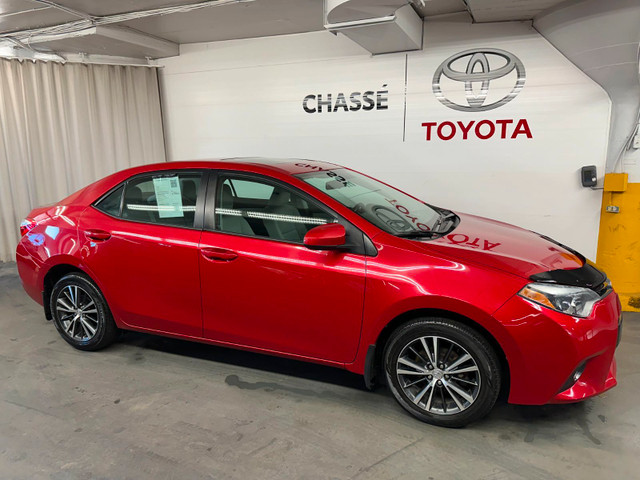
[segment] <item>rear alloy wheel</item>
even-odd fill
[[[387,381],[397,401],[410,413],[425,422],[442,426],[461,427],[484,416],[492,409],[500,390],[501,379],[498,359],[494,351],[485,339],[475,331],[465,325],[447,319],[429,318],[416,320],[402,326],[389,339],[384,358]]]
[[[73,273],[63,277],[55,284],[50,299],[50,306],[55,326],[63,339],[76,348],[83,350],[97,350],[105,347],[113,342],[117,335],[117,328],[102,294],[91,280],[83,274]]]

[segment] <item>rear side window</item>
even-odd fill
[[[201,173],[183,173],[177,174],[147,176],[133,179],[127,182],[124,194],[121,218],[139,222],[192,228],[194,225],[197,195],[201,186]]]
[[[101,200],[95,206],[96,208],[105,213],[114,216],[120,216],[120,211],[122,196],[124,188],[124,185],[122,185],[116,189]]]

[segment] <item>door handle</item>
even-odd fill
[[[230,261],[236,259],[239,255],[234,251],[230,250],[221,248],[208,247],[201,249],[201,254],[209,260]]]
[[[108,232],[103,230],[89,230],[85,231],[85,236],[90,239],[96,241],[104,241],[108,240],[111,236],[112,235]]]

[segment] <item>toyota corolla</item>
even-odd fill
[[[65,341],[81,350],[98,350],[115,341],[119,330],[133,330],[288,357],[343,368],[362,375],[368,387],[385,382],[401,406],[417,418],[436,425],[461,426],[485,416],[503,391],[510,403],[534,405],[580,401],[616,386],[614,353],[619,339],[621,305],[605,274],[578,253],[545,236],[507,224],[430,205],[384,183],[347,168],[317,161],[245,159],[167,163],[137,167],[113,174],[86,187],[54,205],[33,210],[20,226],[22,237],[17,248],[17,266],[26,292],[41,305]]]

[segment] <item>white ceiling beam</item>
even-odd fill
[[[56,25],[0,34],[0,47],[14,47],[18,41],[23,47],[37,54],[41,53],[46,55],[59,53],[63,55],[84,53],[98,55],[107,55],[111,53],[116,56],[132,56],[138,58],[155,58],[179,55],[179,47],[177,43],[116,24],[131,20],[175,13],[183,13],[205,8],[241,3],[247,3],[255,0],[202,0],[191,3],[101,16],[93,16],[81,11],[70,8],[51,0],[33,0],[43,5],[63,11],[80,19]],[[45,47],[47,51],[35,49],[34,45]],[[78,37],[84,37],[86,42],[77,41]]]
[[[179,44],[175,43],[171,41],[143,33],[128,27],[120,26],[98,26],[95,33],[103,37],[138,46],[143,50],[151,53],[147,56],[152,58],[175,56],[179,54]]]
[[[125,51],[127,56],[143,58],[155,58],[175,56],[179,54],[179,44],[140,32],[127,27],[115,26],[95,26],[81,30],[58,34],[43,34],[31,36],[28,42],[21,42],[24,47],[33,49],[39,53],[46,53],[41,46],[52,52],[63,52],[62,55],[66,58],[69,53],[102,55],[104,56],[109,48],[110,42],[114,50]],[[98,42],[105,48],[98,51],[92,51]],[[17,43],[15,39],[8,38],[8,42]],[[96,43],[96,38],[100,38]]]

